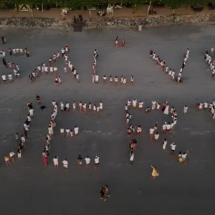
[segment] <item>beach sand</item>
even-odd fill
[[[211,72],[207,71],[208,67],[203,58],[204,50],[214,46],[215,29],[211,26],[201,27],[190,26],[186,27],[176,27],[145,29],[141,32],[129,30],[107,30],[99,31],[93,30],[76,33],[71,31],[55,29],[8,29],[2,30],[9,42],[0,49],[20,47],[29,47],[31,58],[10,56],[7,51],[6,59],[19,63],[22,78],[12,84],[0,85],[0,165],[0,189],[2,197],[0,203],[1,210],[6,214],[22,213],[23,215],[36,214],[48,214],[55,215],[59,214],[90,215],[100,214],[107,215],[131,214],[140,215],[145,214],[149,215],[162,214],[166,215],[197,214],[212,214],[213,208],[214,185],[215,175],[214,171],[215,149],[214,140],[215,134],[211,114],[206,111],[196,111],[195,106],[197,102],[214,100],[214,82],[211,78]],[[151,106],[151,101],[155,100],[161,104],[166,101],[176,108],[178,115],[178,123],[175,131],[168,135],[161,135],[157,144],[148,139],[148,129],[156,122],[160,123],[157,130],[161,131],[161,126],[165,121],[169,121],[171,117],[155,111],[148,114],[131,109],[133,125],[143,125],[143,135],[137,138],[138,143],[133,166],[129,167],[129,141],[126,134],[124,109],[127,99],[135,99],[144,101],[144,107]],[[73,101],[89,102],[98,104],[101,99],[104,105],[104,113],[78,113],[80,111],[58,114],[50,151],[49,166],[45,169],[41,154],[43,149],[52,107],[51,103],[53,99],[59,103],[69,101],[71,108]],[[28,76],[35,68],[44,61],[48,63],[49,58],[68,42],[70,46],[69,59],[75,67],[80,76],[80,83],[76,82],[70,73],[63,74],[64,63],[62,59],[57,62],[58,71],[62,79],[62,86],[54,87],[54,75],[43,75],[31,85]],[[22,134],[22,127],[28,113],[26,106],[27,101],[33,102],[35,114],[22,158],[7,167],[4,162],[3,157],[11,150],[16,151],[15,132]],[[149,53],[150,49],[154,50],[178,74],[186,48],[190,48],[190,55],[182,77],[184,83],[178,84],[170,80],[169,76],[162,72],[150,58]],[[102,81],[103,75],[110,76],[134,76],[134,86],[103,86]],[[60,137],[60,127],[73,128],[76,124],[80,129],[80,136],[69,139]],[[98,54],[97,71],[100,76],[100,80],[98,85],[91,83],[93,52],[96,47]],[[79,169],[76,160],[80,153],[84,159],[88,154],[92,161],[92,169]],[[104,203],[99,198],[100,187],[109,184],[111,197]],[[190,152],[187,159],[187,167],[177,162],[177,152],[186,150]],[[117,35],[121,41],[126,38],[127,43],[125,48],[114,48],[114,42]],[[157,166],[160,176],[154,180],[151,179],[151,165]],[[55,155],[59,157],[60,169],[53,169],[52,160]],[[42,104],[47,107],[43,110],[39,109],[35,97],[36,93],[40,95]],[[177,144],[175,157],[171,156],[169,146],[173,141]],[[96,155],[100,156],[100,169],[94,169],[94,159]],[[61,164],[65,157],[69,162],[69,171],[64,171]],[[168,140],[167,150],[162,150],[162,142],[165,136]],[[188,114],[183,116],[183,107],[186,103],[189,107]],[[1,64],[0,69],[1,74],[10,71]]]

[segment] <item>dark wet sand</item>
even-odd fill
[[[215,157],[214,152],[214,125],[208,112],[195,112],[195,104],[200,101],[214,101],[214,82],[203,58],[204,49],[214,46],[214,35],[215,31],[213,27],[190,27],[180,27],[147,29],[142,32],[119,30],[93,31],[77,33],[54,29],[28,30],[4,30],[8,43],[0,49],[11,47],[29,47],[32,57],[6,57],[7,59],[19,63],[22,73],[22,78],[9,85],[0,85],[0,135],[1,141],[0,158],[0,189],[2,197],[0,203],[1,211],[5,214],[21,214],[25,215],[34,214],[44,214],[105,215],[133,214],[138,215],[153,215],[157,214],[168,215],[212,214],[214,199],[214,161]],[[162,103],[166,100],[177,109],[179,118],[176,130],[170,135],[162,135],[156,144],[148,139],[148,130],[153,123],[158,122],[160,131],[163,121],[169,121],[170,117],[158,112],[147,114],[132,110],[132,124],[136,125],[141,124],[143,128],[143,135],[137,138],[138,144],[133,167],[129,167],[129,153],[124,114],[124,106],[127,100],[135,98],[144,101],[145,106],[150,106],[152,99]],[[45,139],[50,114],[52,110],[51,103],[52,99],[61,102],[82,101],[96,103],[102,100],[104,104],[104,112],[99,114],[87,113],[61,113],[57,116],[55,132],[50,151],[49,167],[45,169],[41,156]],[[48,61],[49,57],[67,43],[70,43],[71,50],[69,58],[80,74],[80,84],[74,81],[71,74],[63,75],[63,61],[58,61],[57,65],[62,79],[62,86],[55,88],[54,83],[54,76],[44,75],[31,85],[28,78],[29,73],[41,62]],[[27,110],[25,105],[27,101],[33,102],[35,109],[35,117],[32,122],[29,138],[22,158],[6,168],[3,158],[11,149],[15,151],[16,147],[14,136],[16,132],[22,133],[22,126],[27,114]],[[191,50],[189,59],[183,75],[184,83],[179,85],[170,80],[152,61],[149,57],[149,50],[153,48],[178,74],[182,61],[182,57],[187,47]],[[134,86],[103,86],[101,81],[103,76],[134,76]],[[80,153],[83,158],[88,155],[94,160],[95,155],[100,155],[100,169],[77,168],[76,158]],[[170,155],[170,149],[169,144],[174,141],[177,145],[176,152],[189,150],[188,165],[184,166],[177,162],[177,158]],[[94,48],[97,48],[99,55],[97,72],[100,76],[100,85],[91,85],[92,57]],[[75,124],[80,127],[80,136],[72,139],[60,139],[60,126],[74,128]],[[52,165],[52,159],[55,155],[59,156],[60,164],[65,157],[69,162],[69,168],[66,173],[62,168],[54,169]],[[109,184],[111,196],[105,203],[99,200],[100,186]],[[117,34],[121,40],[124,36],[127,40],[127,48],[116,48],[112,45]],[[151,180],[151,164],[157,166],[160,176],[155,180]],[[41,96],[42,103],[48,107],[44,110],[40,110],[36,103],[35,96],[36,92]],[[162,142],[165,136],[168,140],[168,146],[165,152],[162,148]],[[183,107],[186,103],[189,107],[188,116],[183,116]],[[0,74],[9,72],[1,64],[0,69]]]

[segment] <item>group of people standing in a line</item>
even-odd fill
[[[215,76],[215,60],[212,60],[212,57],[214,52],[214,48],[211,48],[210,53],[209,50],[206,50],[205,53],[204,58],[207,64],[209,65],[211,73],[211,77],[214,78]]]
[[[114,85],[116,86],[120,84],[121,85],[127,85],[127,78],[124,76],[122,74],[119,80],[118,76],[113,77],[112,74],[109,78],[109,83],[110,85]],[[107,83],[107,77],[105,74],[103,77],[103,85],[106,85]],[[134,82],[134,78],[132,75],[130,78],[130,85],[132,86]],[[97,82],[96,82],[97,84],[99,83]]]
[[[27,118],[23,125],[23,131],[24,133],[20,136],[17,132],[15,135],[15,139],[17,142],[18,143],[17,148],[17,157],[20,158],[22,157],[22,151],[26,146],[26,140],[28,137],[28,135],[32,119],[34,116],[34,111],[32,103],[28,102],[27,103],[28,112]],[[8,157],[6,154],[4,157],[5,162],[7,166],[10,164],[15,162],[15,159],[16,153],[11,150]]]
[[[63,69],[64,74],[67,74],[68,70],[70,70],[75,80],[77,80],[78,83],[79,81],[79,75],[76,70],[72,63],[70,62],[68,58],[68,54],[70,50],[69,44],[66,44],[61,50],[56,53],[53,54],[49,59],[47,64],[44,62],[42,62],[42,64],[37,66],[37,67],[29,76],[29,78],[32,84],[38,77],[39,77],[44,73],[48,75],[49,73],[51,74],[55,74],[55,81],[54,79],[55,86],[59,86],[62,82],[62,80],[60,76],[58,74],[58,69],[56,65],[57,60],[61,58],[61,56],[64,60],[65,65]]]
[[[175,75],[175,70],[174,70],[170,68],[166,65],[165,61],[160,59],[159,55],[158,55],[152,50],[150,50],[150,56],[156,63],[158,67],[161,67],[162,71],[164,71],[170,76],[172,80],[177,81],[175,82],[180,83],[183,81],[181,80],[182,74],[186,65],[187,61],[188,60],[190,51],[188,47],[186,51],[186,52],[183,56],[183,62],[178,74],[176,78]]]

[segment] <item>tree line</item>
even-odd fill
[[[193,6],[202,6],[207,5],[210,1],[213,5],[213,1],[214,1],[215,4],[215,0],[211,1],[209,0],[156,0],[151,0],[153,1],[147,0],[0,0],[1,9],[2,8],[8,8],[13,5],[27,4],[31,6],[32,7],[37,6],[37,7],[42,5],[45,6],[54,7],[58,7],[60,8],[65,7],[73,9],[84,9],[82,8],[88,9],[94,7],[98,7],[98,5],[105,4],[117,4],[125,6],[138,8],[139,6],[144,5],[151,4],[162,3],[166,6],[170,7],[172,9],[176,9],[182,6],[182,5]]]

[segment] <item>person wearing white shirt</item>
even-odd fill
[[[61,102],[60,101],[61,111],[64,111],[64,104]]]
[[[154,132],[154,128],[152,126],[149,130],[149,138],[152,139],[153,137]]]
[[[57,67],[55,65],[53,69],[55,73],[57,76]]]
[[[60,128],[61,137],[64,138],[64,130],[65,132],[64,128]]]
[[[171,76],[173,81],[174,79],[175,81],[175,71],[173,70]]]
[[[52,100],[52,105],[55,106],[56,105],[56,101]]]
[[[184,114],[187,114],[188,110],[188,106],[186,104],[184,107]]]
[[[152,108],[150,109],[154,110],[156,106],[157,101],[156,103],[156,101],[152,101]]]
[[[163,148],[165,151],[167,143],[167,138],[165,138],[163,142]]]
[[[77,72],[76,77],[76,79],[79,84],[79,74]]]
[[[88,155],[85,159],[86,164],[86,168],[90,168],[90,164],[91,160]]]
[[[79,132],[79,128],[76,126],[75,125],[74,132],[75,136],[78,136]]]
[[[63,165],[63,167],[66,171],[68,168],[68,162],[66,158],[65,158],[62,163]]]
[[[204,102],[204,109],[206,110],[208,107],[208,102]]]
[[[53,164],[55,168],[58,168],[59,165],[58,158],[56,155],[53,159]],[[67,166],[68,168],[68,163]]]
[[[189,48],[187,48],[186,54],[189,58],[190,49],[189,51]]]
[[[132,100],[133,109],[134,108],[136,108],[137,104],[137,100],[136,99]]]
[[[187,165],[186,160],[187,154],[188,156],[189,151],[187,150],[186,154],[185,152],[183,152],[182,157],[182,163],[186,165]]]
[[[48,129],[48,134],[52,137],[54,133],[53,130],[52,126],[49,126]]]
[[[175,155],[176,144],[174,142],[170,145],[171,149],[171,154],[174,155]]]
[[[134,153],[132,149],[130,152],[130,166],[134,165],[133,164],[134,158]]]
[[[6,75],[3,73],[2,77],[3,83],[6,83]]]
[[[73,101],[73,106],[72,104],[73,108],[73,112],[75,112],[76,108],[76,103],[77,102]]]
[[[100,111],[103,111],[103,105],[102,101],[100,101],[99,106]]]
[[[34,109],[30,109],[29,112],[30,117],[33,118],[34,114]]]
[[[9,73],[8,76],[9,82],[12,83],[13,81],[13,77],[11,73]]]
[[[157,111],[161,110],[160,109],[160,104],[159,103],[155,104],[157,105]]]
[[[84,111],[85,113],[87,110],[87,104],[85,103],[84,102],[82,106]]]
[[[14,163],[15,161],[15,153],[12,151],[10,151],[9,156],[12,162]]]
[[[68,102],[67,102],[65,106],[66,107],[66,111],[69,112],[70,110],[70,106]]]
[[[169,122],[166,126],[166,129],[167,133],[170,133],[171,129],[171,124]]]
[[[55,111],[51,114],[51,118],[54,120],[56,118],[57,114],[57,112]]]
[[[30,125],[31,121],[31,118],[29,114],[27,116],[27,120],[29,123]]]
[[[157,131],[154,135],[154,141],[156,141],[157,142],[159,138],[159,133]]]
[[[143,107],[143,102],[141,100],[139,103],[139,110],[142,111]]]
[[[96,73],[95,78],[95,82],[97,85],[99,81],[99,77]]]
[[[94,160],[95,162],[95,168],[98,168],[99,166],[99,156],[96,156]]]
[[[26,146],[26,140],[24,136],[22,134],[21,139],[21,141],[24,147]]]
[[[123,84],[126,84],[126,77],[124,75]]]

